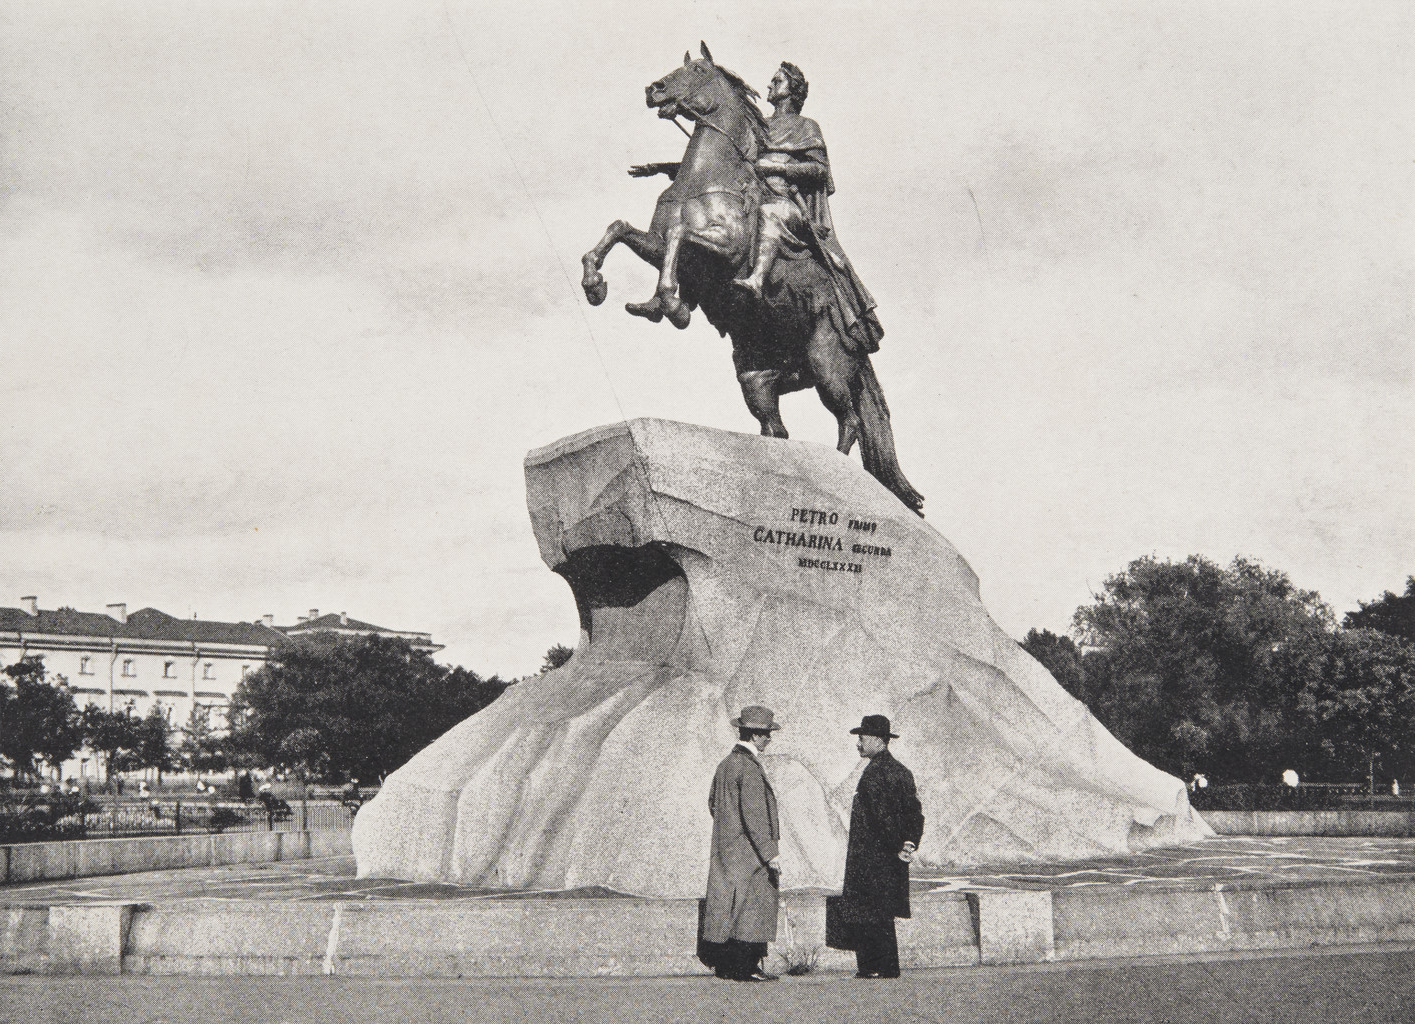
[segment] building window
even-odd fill
[[[164,661],[163,674],[164,678],[176,678],[175,662],[170,660]]]
[[[203,704],[199,703],[197,706],[211,728],[221,730],[228,729],[231,725],[229,704]]]
[[[135,660],[131,658],[123,658],[121,673],[123,677],[136,677],[136,669]]]
[[[79,673],[82,675],[89,675],[93,674],[92,661],[91,656],[80,656]]]
[[[202,678],[206,680],[211,680],[215,678],[214,671],[214,665],[210,662],[205,662],[203,666]]]

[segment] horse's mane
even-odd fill
[[[765,142],[767,134],[767,126],[766,119],[755,101],[761,95],[740,76],[734,72],[719,65],[713,64],[730,85],[747,114],[752,131],[759,145]]]

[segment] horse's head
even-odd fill
[[[702,57],[695,60],[685,51],[683,65],[646,87],[646,105],[658,109],[660,118],[671,118],[681,115],[693,120],[722,109],[735,109],[745,103],[755,109],[749,98],[757,94],[735,74],[716,65],[705,44],[700,44]]]

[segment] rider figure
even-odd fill
[[[755,166],[766,192],[760,207],[756,254],[750,274],[734,283],[759,299],[776,258],[800,259],[818,255],[830,273],[847,333],[868,353],[877,351],[883,331],[875,313],[875,301],[861,281],[836,237],[827,199],[835,191],[823,138],[816,122],[799,114],[808,92],[808,82],[796,64],[783,62],[771,81],[767,96],[775,111],[767,121],[768,132]],[[632,166],[630,176],[645,177],[662,173],[675,180],[680,165],[674,161]]]
[[[750,275],[735,282],[759,299],[776,258],[807,259],[815,250],[828,265],[849,334],[868,352],[876,352],[883,331],[874,312],[875,303],[846,256],[836,236],[827,199],[834,191],[825,144],[817,122],[799,114],[808,92],[808,82],[797,66],[784,61],[770,82],[767,97],[774,108],[756,167],[767,191],[761,206],[756,258]]]

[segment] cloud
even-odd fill
[[[1145,550],[1261,555],[1339,604],[1401,585],[1411,557],[1412,270],[1411,70],[1400,46],[1411,16],[1393,5],[1285,10],[1162,7],[1143,15],[1098,1],[1027,14],[983,4],[816,8],[789,2],[767,18],[743,5],[677,11],[641,3],[485,12],[483,6],[257,3],[212,10],[158,5],[31,6],[8,16],[0,41],[0,330],[8,358],[0,427],[8,458],[0,530],[9,580],[81,607],[114,598],[229,617],[342,603],[361,618],[438,631],[454,660],[528,672],[575,621],[564,585],[539,564],[526,520],[520,462],[527,449],[623,416],[657,415],[755,433],[732,375],[729,344],[700,322],[683,334],[625,316],[620,303],[649,295],[654,272],[623,250],[606,263],[611,301],[591,310],[578,295],[579,257],[617,216],[645,227],[663,183],[628,179],[628,163],[677,157],[684,140],[643,108],[641,89],[700,38],[759,87],[783,57],[806,68],[840,188],[832,206],[844,245],[877,298],[888,333],[875,365],[889,395],[904,468],[929,497],[930,517],[972,561],[1005,628],[1062,627],[1091,584]],[[810,392],[784,403],[793,436],[831,443],[835,427]]]

